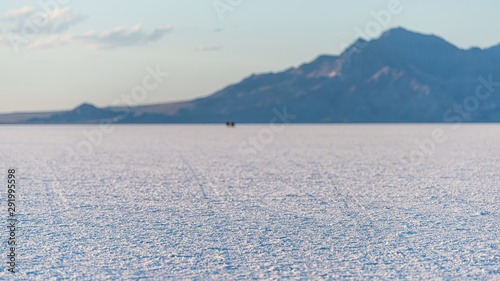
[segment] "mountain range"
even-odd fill
[[[120,123],[224,123],[229,120],[238,123],[269,123],[278,111],[286,111],[295,117],[289,121],[295,123],[395,123],[444,122],[500,122],[500,98],[495,89],[500,86],[500,69],[500,45],[485,49],[475,48],[461,49],[434,35],[427,35],[409,31],[401,27],[386,31],[379,38],[369,41],[359,39],[339,55],[322,55],[310,62],[281,72],[252,75],[235,84],[229,86],[206,97],[180,102],[130,107],[116,107],[98,108],[90,104],[84,104],[72,110],[56,112],[0,114],[0,123],[30,123],[55,124],[98,123],[104,120]]]

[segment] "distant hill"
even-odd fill
[[[500,122],[500,95],[492,95],[482,101],[473,97],[480,83],[477,77],[483,77],[487,80],[490,75],[494,81],[500,81],[500,45],[486,49],[472,48],[468,50],[460,49],[436,36],[421,34],[398,28],[386,31],[380,38],[368,42],[360,39],[338,56],[323,55],[308,63],[281,72],[252,75],[209,96],[189,101],[133,107],[126,115],[117,108],[99,108],[85,104],[71,111],[35,116],[29,114],[12,116],[0,114],[0,123],[96,123],[103,119],[110,119],[118,123],[223,123],[230,120],[239,123],[268,123],[274,115],[273,109],[282,110],[285,106],[288,112],[297,116],[292,122],[303,123],[344,123],[447,122],[458,114],[455,106],[469,102],[465,122]]]
[[[44,117],[31,118],[27,120],[30,123],[47,123],[51,124],[80,123],[98,123],[105,119],[112,119],[119,116],[119,113],[108,109],[100,109],[90,104],[83,104],[78,107],[70,111],[51,114],[50,116]]]

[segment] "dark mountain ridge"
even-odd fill
[[[304,123],[390,123],[413,122],[448,122],[449,110],[454,114],[454,105],[462,105],[466,102],[478,102],[469,112],[463,122],[500,122],[500,96],[491,94],[487,99],[480,100],[475,96],[477,88],[489,80],[500,81],[500,45],[486,49],[472,48],[467,50],[461,49],[434,35],[425,35],[398,28],[386,32],[378,39],[367,41],[360,39],[338,56],[322,55],[310,62],[281,72],[252,75],[209,96],[183,102],[130,107],[125,115],[119,108],[98,108],[85,104],[73,110],[44,117],[21,120],[16,123],[96,123],[103,119],[110,119],[117,123],[223,123],[230,120],[239,123],[268,123],[276,113],[286,107],[288,112],[297,117],[291,122]],[[494,90],[492,85],[482,85],[489,90]],[[0,123],[8,123],[0,115]]]

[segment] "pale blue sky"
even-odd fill
[[[48,21],[40,23],[40,27],[15,51],[7,36],[14,34],[23,35],[22,30],[37,14],[39,20],[44,13],[40,3],[58,2],[55,0],[38,0],[34,1],[4,1],[0,9],[0,21],[2,29],[0,36],[0,72],[2,76],[0,87],[0,112],[57,110],[73,108],[85,101],[105,107],[140,83],[146,74],[145,67],[160,65],[162,70],[170,73],[169,77],[141,103],[146,104],[190,99],[210,94],[253,73],[282,70],[311,60],[320,54],[338,54],[346,44],[352,43],[356,38],[355,28],[364,29],[374,18],[371,11],[387,10],[388,3],[395,0],[338,1],[318,0],[311,1],[301,0],[151,0],[135,1],[59,0],[59,11],[49,7]],[[500,43],[500,35],[497,24],[500,2],[492,0],[469,1],[463,0],[399,0],[403,11],[393,15],[387,27],[402,26],[411,30],[439,35],[459,47],[468,48],[472,46],[487,47]],[[222,21],[213,5],[217,1],[221,3],[241,3],[225,13]]]

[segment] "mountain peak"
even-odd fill
[[[434,40],[444,42],[445,42],[450,45],[452,45],[443,39],[439,37],[432,34],[428,34],[415,32],[404,28],[402,27],[398,27],[386,31],[381,35],[379,39],[382,40],[399,41],[403,40],[420,41],[425,40],[423,41]]]
[[[98,109],[97,107],[89,103],[84,103],[80,105],[73,110],[81,110],[85,111],[90,110],[94,110]]]
[[[390,29],[386,31],[382,34],[382,37],[387,36],[393,35],[396,34],[418,34],[418,33],[411,31],[402,27],[397,27]]]

